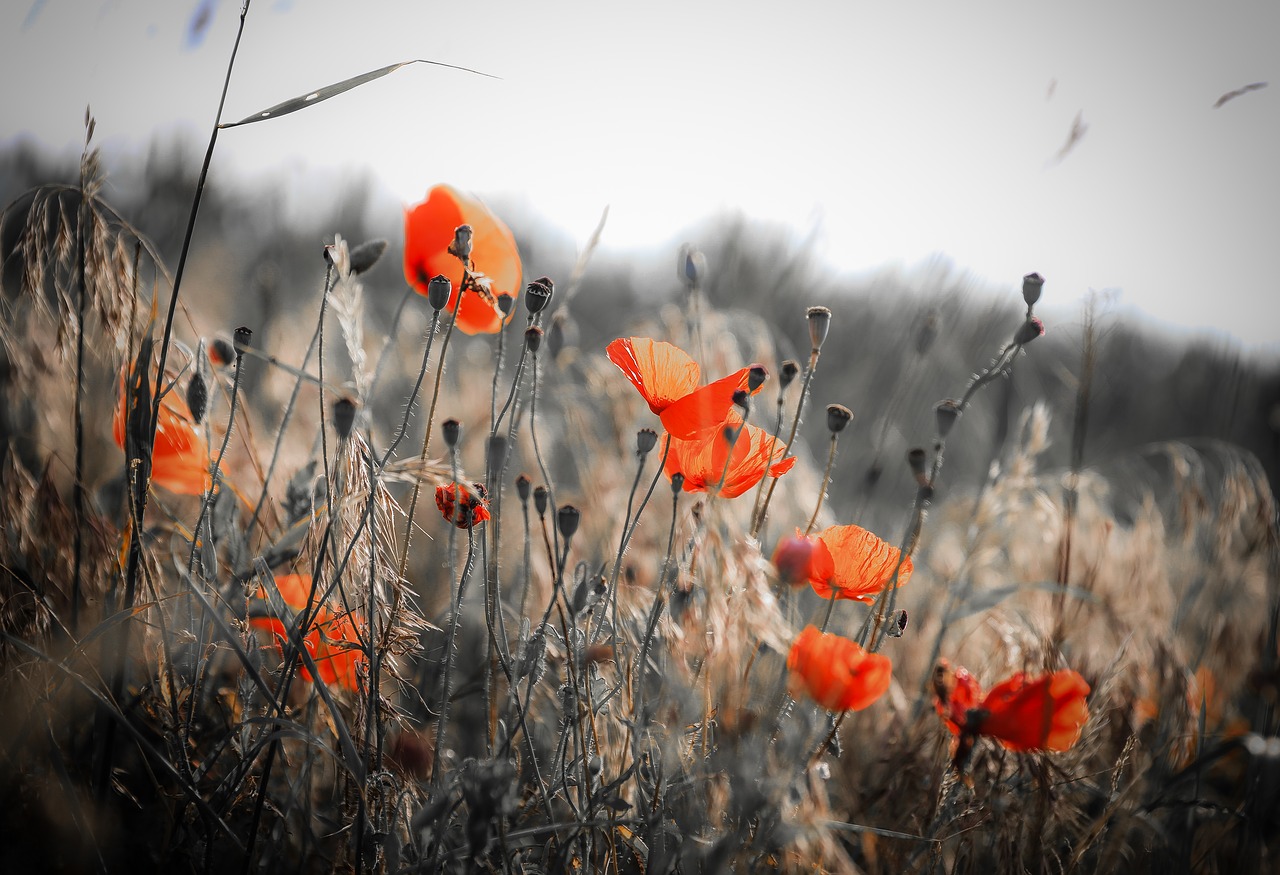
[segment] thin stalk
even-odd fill
[[[791,428],[781,461],[789,457],[797,432],[814,373],[818,362],[820,351],[817,347],[811,349],[811,353],[802,384],[801,394],[798,400],[795,415],[792,421]],[[753,522],[751,533],[751,538],[756,538],[767,516],[767,512],[779,478],[773,476],[760,509]]]
[[[838,433],[832,433],[828,459],[826,465],[817,503],[805,531],[806,538],[811,534],[822,506],[830,480],[837,449]]]
[[[467,557],[459,583],[446,644],[445,661],[441,683],[440,715],[437,722],[435,744],[435,756],[433,760],[430,782],[433,787],[438,786],[439,767],[444,751],[443,745],[449,716],[454,650],[466,586],[474,564],[475,544],[473,529],[468,527]]]

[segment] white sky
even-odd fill
[[[606,203],[612,208],[604,244],[617,252],[665,244],[690,224],[723,208],[819,233],[820,253],[839,270],[864,270],[892,262],[914,264],[940,252],[977,276],[1012,287],[1033,268],[1048,277],[1045,303],[1072,304],[1093,289],[1120,289],[1120,300],[1163,324],[1232,335],[1262,353],[1280,353],[1280,287],[1271,263],[1280,246],[1280,3],[1261,2],[868,3],[810,0],[784,2],[558,2],[253,0],[227,103],[226,121],[394,61],[427,58],[484,70],[501,81],[418,64],[287,118],[222,132],[213,165],[315,187],[316,172],[369,169],[407,204],[441,180],[481,193],[513,194],[584,243]],[[59,152],[78,153],[84,107],[91,103],[102,143],[141,151],[155,134],[184,133],[203,150],[237,24],[239,3],[208,0],[8,0],[0,11],[0,142],[25,134]],[[1054,163],[1078,112],[1088,127],[1075,149]],[[1259,80],[1272,84],[1211,110],[1220,94]],[[189,24],[201,6],[214,13],[201,38],[189,38]]]

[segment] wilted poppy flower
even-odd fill
[[[870,705],[888,690],[891,679],[891,662],[887,656],[867,652],[855,642],[838,635],[821,632],[810,624],[798,636],[790,651],[787,664],[791,673],[793,688],[802,688],[819,704],[831,711],[860,710]]]
[[[487,505],[486,491],[481,484],[476,483],[469,487],[465,484],[452,483],[436,487],[436,503],[444,518],[459,528],[466,530],[491,518]]]
[[[358,667],[364,664],[365,657],[356,627],[349,614],[332,610],[325,604],[316,609],[312,623],[303,636],[303,644],[315,663],[321,679],[328,685],[337,684],[354,691],[358,689]],[[311,575],[282,575],[275,578],[276,585],[285,604],[294,611],[304,611],[311,595],[312,579]],[[288,634],[284,619],[271,615],[269,607],[261,603],[251,609],[249,623],[251,627],[266,631],[275,636],[277,651],[284,652],[281,642]],[[298,673],[305,680],[311,682],[315,678],[303,664]],[[260,593],[258,597],[265,604],[265,594]]]
[[[160,405],[151,464],[151,482],[177,494],[202,495],[211,485],[208,448],[200,429],[195,425],[194,418],[186,402],[176,393],[171,391],[164,396]],[[128,397],[131,393],[126,388],[126,378],[122,376],[120,397],[113,419],[113,437],[118,446],[125,448]]]
[[[1008,749],[1016,751],[1066,751],[1076,743],[1088,718],[1086,699],[1091,686],[1074,670],[1061,670],[1030,679],[1020,672],[999,683],[984,695],[976,679],[964,667],[953,667],[945,660],[940,660],[934,671],[933,682],[936,708],[951,732],[959,737],[955,761],[957,768],[962,768],[977,735],[985,735],[995,739]]]
[[[747,389],[751,368],[743,368],[726,377],[699,388],[700,368],[686,352],[671,344],[646,338],[617,338],[606,347],[607,355],[637,389],[670,434],[678,440],[692,440],[723,424],[729,416],[735,391]]]
[[[671,439],[664,468],[668,478],[679,472],[684,476],[683,489],[688,492],[713,490],[725,478],[718,494],[726,498],[734,498],[754,487],[767,473],[777,478],[794,467],[796,456],[782,458],[786,448],[763,430],[746,424],[730,450],[730,445],[722,427],[704,437],[691,440]]]
[[[824,541],[815,535],[803,535],[798,529],[795,535],[782,538],[776,546],[772,559],[781,581],[793,586],[807,585],[811,580],[830,580],[835,572],[833,559]]]
[[[405,212],[405,274],[407,282],[421,294],[427,295],[430,278],[442,274],[452,282],[452,291],[447,306],[451,311],[460,293],[464,295],[457,313],[456,326],[466,334],[493,333],[502,328],[503,315],[497,301],[498,295],[518,296],[521,283],[521,262],[514,238],[508,228],[479,201],[443,184],[431,188],[426,200]],[[488,286],[484,292],[463,289],[464,266],[450,250],[457,227],[470,225],[472,276],[479,275],[480,284]]]
[[[819,563],[812,567],[809,580],[816,594],[824,599],[835,598],[872,602],[898,568],[897,586],[907,582],[913,571],[913,564],[909,556],[903,559],[899,568],[898,561],[900,551],[873,534],[855,525],[840,525],[827,528],[816,535],[828,549],[832,562],[830,576],[822,576],[828,566]]]

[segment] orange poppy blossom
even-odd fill
[[[503,316],[497,304],[497,295],[517,296],[520,289],[522,265],[513,234],[484,204],[448,185],[441,184],[432,188],[423,202],[405,212],[405,278],[419,294],[427,295],[429,280],[442,274],[452,282],[452,290],[447,306],[451,312],[463,288],[464,266],[449,250],[457,227],[464,224],[472,227],[471,275],[486,290],[469,292],[462,298],[456,317],[457,328],[467,334],[496,333],[503,327]]]
[[[202,495],[212,484],[209,466],[209,453],[205,439],[184,399],[177,392],[170,391],[161,399],[151,462],[151,482],[177,494]],[[113,418],[113,439],[121,449],[125,448],[128,397],[132,392],[126,388],[126,375],[122,373],[120,397]],[[126,372],[130,381],[134,378],[126,365]]]
[[[446,520],[462,529],[468,529],[490,519],[486,490],[482,484],[476,483],[469,486],[455,482],[437,487],[435,495],[437,506]]]
[[[723,424],[730,416],[735,392],[748,389],[749,366],[705,386],[699,386],[701,377],[699,365],[685,352],[672,344],[647,338],[616,338],[605,348],[608,357],[636,388],[673,438],[686,441],[705,436],[708,431]]]
[[[887,691],[891,680],[891,660],[884,655],[867,652],[853,640],[822,631],[810,624],[801,632],[792,645],[787,662],[794,690],[804,689],[820,706],[832,711],[860,710],[869,706]]]
[[[1091,686],[1074,670],[1061,670],[1030,678],[1020,671],[996,685],[984,695],[976,678],[965,667],[954,667],[943,658],[934,669],[933,682],[936,709],[951,732],[958,737],[955,759],[956,769],[962,769],[978,735],[984,735],[996,739],[1006,748],[1015,751],[1067,751],[1078,741],[1089,715],[1086,700]]]
[[[327,605],[321,605],[316,612],[315,617],[303,638],[304,645],[315,663],[320,676],[326,685],[337,684],[355,692],[359,686],[358,668],[366,662],[357,628],[349,613],[331,610]],[[275,583],[285,604],[296,612],[306,608],[311,597],[312,577],[306,574],[277,575]],[[283,619],[270,615],[270,608],[260,604],[250,610],[249,626],[272,634],[277,651],[283,655],[282,641],[289,636]],[[315,679],[305,666],[299,668],[299,675],[309,683]],[[257,598],[262,602],[266,602],[265,593],[260,592]],[[259,614],[265,609],[266,615]]]
[[[767,473],[776,478],[790,470],[796,462],[796,456],[785,457],[785,446],[762,429],[745,423],[731,447],[726,432],[738,428],[730,419],[727,424],[692,440],[681,440],[668,436],[670,445],[663,468],[669,480],[676,472],[683,475],[683,490],[687,492],[712,492],[724,477],[717,494],[725,498],[734,498],[753,488]]]
[[[775,550],[773,560],[782,580],[796,586],[809,582],[817,595],[824,599],[836,598],[872,602],[893,576],[894,569],[898,570],[897,586],[904,584],[914,571],[911,557],[904,557],[899,567],[900,551],[870,532],[855,525],[836,525],[810,536],[804,536],[797,529],[796,536],[782,539]]]

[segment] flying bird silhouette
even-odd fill
[[[1267,87],[1268,82],[1254,82],[1225,93],[1220,96],[1211,107],[1217,109],[1221,107],[1228,102],[1249,92],[1258,90]]]

